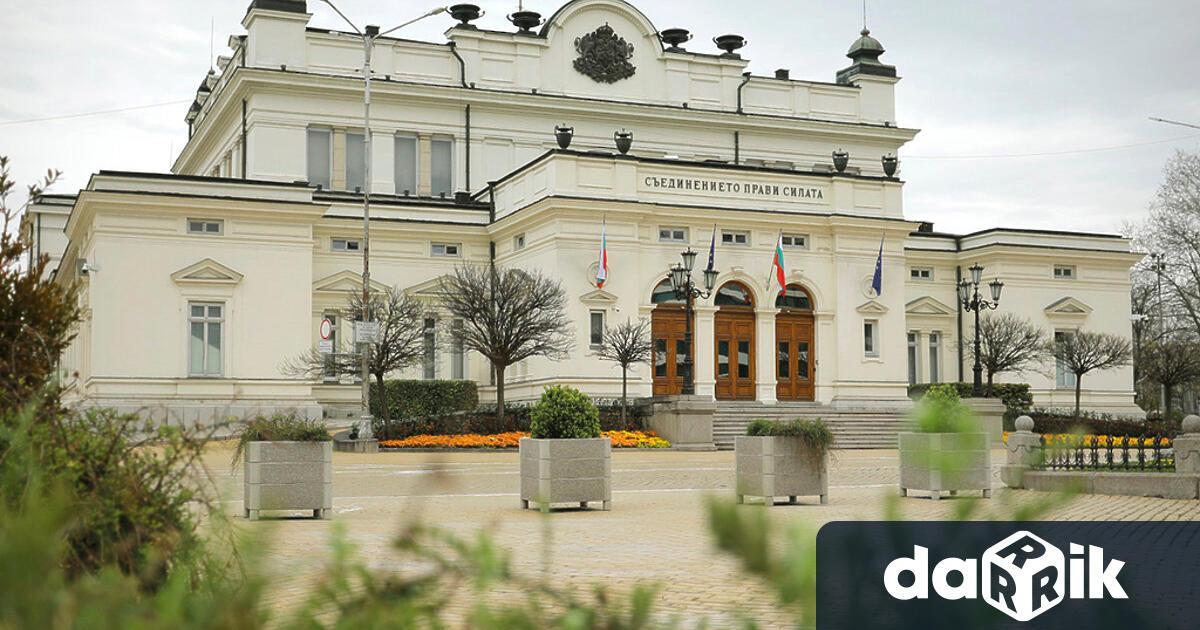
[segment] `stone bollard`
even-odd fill
[[[1194,415],[1189,415],[1182,421],[1182,431],[1173,441],[1177,473],[1192,474],[1200,474],[1200,416]]]
[[[1015,431],[1009,434],[1006,446],[1007,457],[1005,465],[1001,467],[1001,479],[1006,486],[1014,488],[1023,488],[1024,472],[1033,466],[1043,456],[1042,451],[1041,436],[1032,432],[1035,422],[1028,416],[1019,416],[1015,422]]]

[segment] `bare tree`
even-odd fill
[[[1080,414],[1081,389],[1083,376],[1090,372],[1111,369],[1127,365],[1131,358],[1132,349],[1129,340],[1114,334],[1085,331],[1079,331],[1063,336],[1047,345],[1047,350],[1054,359],[1075,376],[1075,416]]]
[[[635,323],[626,318],[626,321],[614,327],[606,328],[603,335],[603,343],[596,353],[600,358],[617,363],[622,370],[621,429],[625,429],[627,425],[627,375],[631,366],[642,363],[648,363],[652,355],[652,342],[650,338],[650,322],[643,319]]]
[[[557,360],[566,358],[572,345],[570,322],[566,315],[566,294],[560,282],[535,271],[526,271],[514,268],[502,269],[493,266],[462,265],[456,268],[453,277],[443,278],[438,291],[442,306],[454,317],[462,320],[461,341],[464,349],[478,352],[490,361],[496,378],[498,420],[503,421],[505,412],[504,373],[508,367],[525,359],[539,356]]]
[[[1159,330],[1168,330],[1185,325],[1193,336],[1200,337],[1200,154],[1178,151],[1164,166],[1164,179],[1151,206],[1150,219],[1136,241],[1146,250],[1162,255],[1163,266],[1155,272],[1160,273],[1164,295],[1161,304],[1156,304],[1154,309],[1163,311],[1163,321],[1157,323]]]
[[[373,320],[379,323],[379,339],[377,343],[367,345],[369,354],[368,371],[376,380],[381,419],[386,422],[391,419],[387,404],[384,385],[387,374],[418,364],[424,356],[424,305],[397,288],[389,288],[383,292],[370,295],[369,313]],[[358,353],[324,354],[313,348],[284,364],[283,372],[318,379],[326,375],[353,376],[361,373],[361,359]],[[364,311],[363,295],[358,292],[350,292],[344,316],[358,322]]]
[[[1146,379],[1161,385],[1163,389],[1163,418],[1169,418],[1174,391],[1178,387],[1200,379],[1200,343],[1193,339],[1175,336],[1144,344],[1141,354],[1141,372]]]
[[[984,315],[979,323],[980,351],[980,362],[986,371],[987,379],[987,395],[990,396],[995,374],[1007,372],[1015,372],[1019,373],[1035,369],[1045,363],[1048,355],[1046,349],[1047,337],[1045,333],[1031,322],[1012,313],[1004,313],[999,315]],[[975,349],[973,343],[967,345],[968,356],[974,361]]]

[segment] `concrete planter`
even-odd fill
[[[900,474],[900,496],[907,496],[909,490],[929,491],[933,499],[940,499],[944,491],[954,495],[961,491],[980,490],[984,498],[991,498],[991,486],[990,436],[986,433],[929,433],[901,432],[899,436]]]
[[[828,502],[828,453],[820,453],[799,437],[737,436],[735,440],[736,474],[736,494],[738,503],[745,503],[748,496],[761,497],[765,505],[773,505],[776,496],[787,496],[790,503],[796,503],[798,496],[819,496],[821,505]]]
[[[574,504],[584,508],[592,502],[600,502],[604,510],[611,510],[611,440],[607,438],[579,439],[544,439],[522,438],[519,443],[521,482],[521,507],[525,508],[542,506],[548,509],[556,504]]]
[[[261,510],[311,510],[315,518],[329,519],[332,506],[332,441],[317,442],[247,442],[244,460],[244,507],[246,519],[257,520]]]

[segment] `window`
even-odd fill
[[[941,383],[940,369],[941,359],[940,333],[936,332],[932,332],[928,334],[929,370],[929,383]]]
[[[453,140],[448,138],[433,138],[431,144],[431,177],[432,195],[437,196],[450,196],[453,191]]]
[[[686,228],[668,227],[659,227],[659,238],[660,242],[677,242],[684,243],[688,242],[688,233]]]
[[[187,230],[189,234],[212,235],[221,235],[223,232],[223,222],[218,220],[188,219],[187,224]]]
[[[424,323],[423,350],[423,378],[426,380],[433,380],[436,376],[436,319],[432,318],[425,318]]]
[[[464,380],[467,371],[466,366],[466,354],[464,350],[463,337],[464,321],[461,319],[456,319],[452,321],[451,364],[451,378],[454,380]]]
[[[189,375],[195,377],[218,377],[222,375],[223,327],[223,304],[203,303],[189,303],[189,326],[190,332],[189,355]]]
[[[808,235],[787,234],[783,234],[781,238],[782,240],[782,244],[784,248],[801,250],[808,249]]]
[[[727,245],[747,246],[749,243],[749,232],[743,232],[721,231],[721,240],[722,244]]]
[[[360,251],[360,241],[356,240],[333,238],[331,242],[331,250],[335,252],[356,252]]]
[[[910,269],[910,275],[911,279],[921,281],[931,281],[933,278],[933,269],[926,267],[914,267]]]
[[[307,129],[307,177],[309,184],[329,189],[331,185],[332,173],[332,152],[331,131],[327,129]]]
[[[345,174],[346,188],[350,191],[358,191],[365,190],[365,134],[356,132],[346,132]]]
[[[1076,385],[1076,376],[1073,372],[1069,371],[1066,365],[1060,360],[1056,360],[1056,387],[1060,389],[1074,389]],[[1073,331],[1055,331],[1054,336],[1055,343],[1062,343],[1069,340],[1074,335]]]
[[[1053,269],[1053,274],[1055,279],[1074,279],[1076,276],[1076,268],[1072,266],[1055,265]]]
[[[323,313],[323,319],[328,319],[332,324],[330,340],[333,354],[338,352],[338,315],[335,313]],[[339,375],[336,368],[335,357],[327,355],[326,359],[324,373],[324,380],[328,382],[337,382]]]
[[[879,357],[878,342],[878,320],[864,320],[864,325],[863,329],[864,333],[863,343],[864,353],[867,357]]]
[[[916,385],[919,381],[920,373],[919,356],[920,358],[919,345],[919,333],[910,331],[907,335],[908,349],[908,379],[909,385]]]
[[[589,329],[590,333],[589,335],[590,345],[594,347],[599,346],[603,344],[603,338],[605,327],[605,311],[591,311],[590,316]]]
[[[405,196],[417,194],[418,152],[418,141],[415,136],[407,135],[397,135],[394,142],[395,160],[395,194]]]
[[[526,238],[524,233],[514,237],[514,250],[521,250],[525,248],[526,242]]]
[[[433,243],[431,249],[431,255],[435,257],[448,257],[457,258],[461,257],[461,244]]]

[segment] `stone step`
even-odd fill
[[[795,407],[783,408],[769,408],[748,405],[744,408],[735,408],[727,405],[718,410],[714,418],[713,433],[714,442],[718,449],[725,450],[732,449],[736,436],[744,435],[748,424],[756,418],[789,419],[799,417],[822,418],[829,426],[834,436],[834,448],[868,449],[873,448],[896,448],[898,434],[905,425],[905,418],[899,414],[893,415],[877,412],[836,411],[826,408],[799,409]]]

